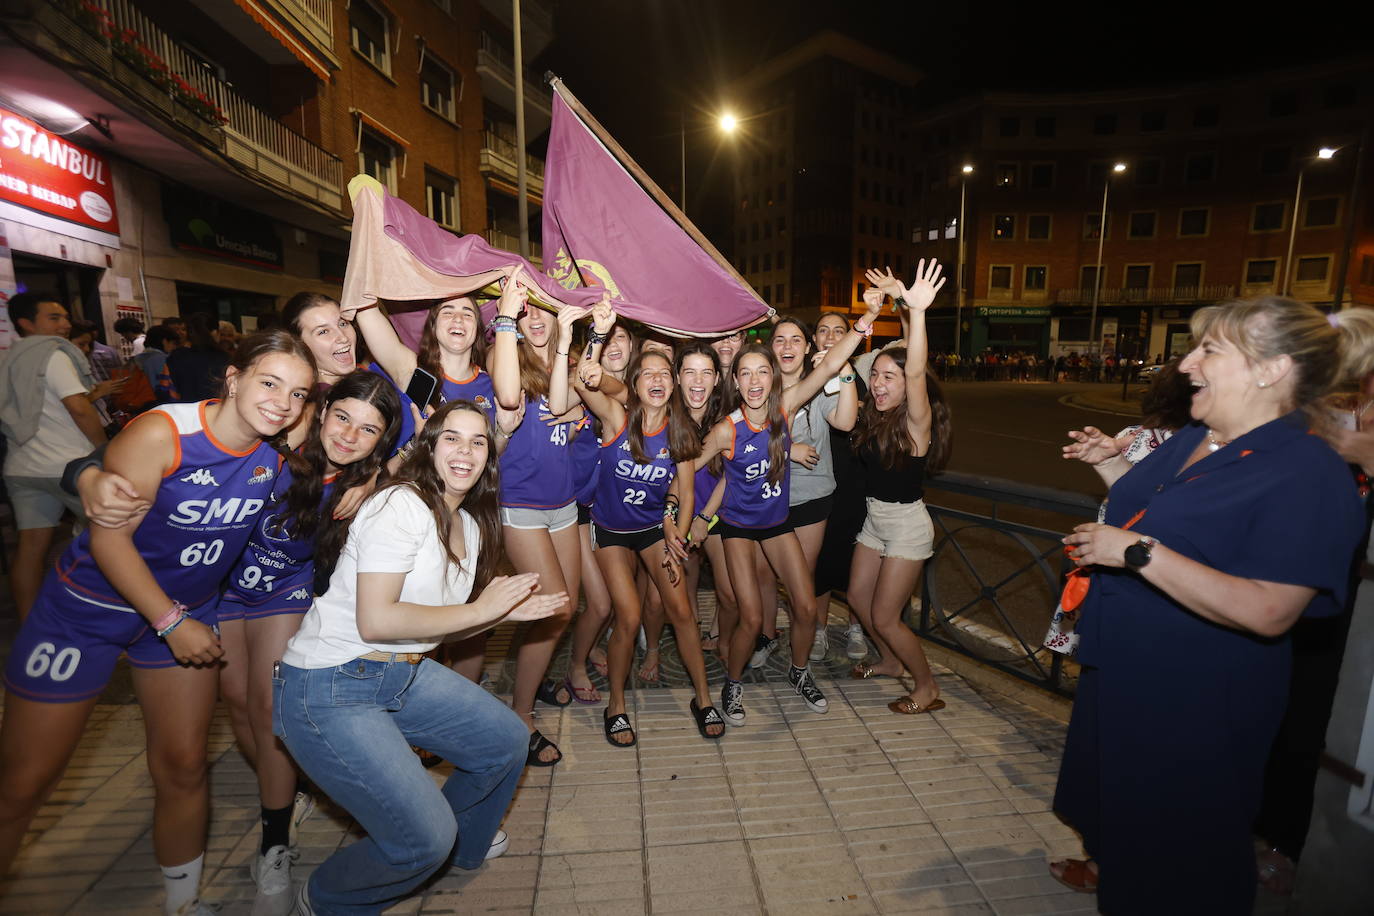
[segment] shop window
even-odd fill
[[[359,162],[359,171],[374,178],[392,193],[396,194],[396,162],[399,157],[396,148],[389,142],[376,133],[364,128],[361,134],[358,156]]]
[[[1251,285],[1272,284],[1275,279],[1277,264],[1276,259],[1260,259],[1247,262],[1245,277],[1245,283]]]
[[[450,121],[454,120],[455,79],[453,71],[426,52],[420,74],[420,85],[421,101],[424,106]]]
[[[1300,283],[1313,283],[1326,282],[1328,275],[1330,258],[1326,256],[1318,257],[1303,257],[1298,260],[1295,282]]]
[[[1337,224],[1339,205],[1339,198],[1331,197],[1329,198],[1313,198],[1306,202],[1305,218],[1303,224],[1304,228],[1328,226],[1333,226]]]
[[[348,9],[351,47],[385,74],[390,74],[390,58],[388,36],[391,30],[390,18],[382,7],[368,0],[353,0]]]
[[[1269,202],[1256,204],[1252,209],[1251,232],[1267,232],[1281,230],[1284,225],[1286,206],[1283,202]]]
[[[457,184],[455,180],[434,170],[426,168],[425,176],[427,215],[439,225],[455,230],[459,229],[458,197]]]
[[[1023,289],[1027,291],[1042,291],[1046,289],[1047,273],[1047,268],[1044,266],[1026,266],[1024,270],[1024,276]]]
[[[1210,212],[1208,208],[1195,208],[1180,210],[1179,227],[1179,237],[1185,237],[1207,236]]]

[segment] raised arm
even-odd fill
[[[871,334],[873,324],[881,308],[882,296],[878,290],[871,288],[864,292],[863,297],[868,309],[865,315],[858,319],[847,333],[827,351],[817,367],[808,375],[791,388],[785,391],[783,397],[783,409],[790,414],[807,402],[833,377],[838,374],[863,340]]]
[[[625,407],[620,401],[601,389],[601,384],[608,379],[598,361],[579,366],[578,378],[575,383],[576,389],[582,401],[601,423],[603,431],[608,431],[613,435],[618,433],[625,423],[627,414]]]
[[[556,416],[567,412],[577,401],[577,397],[569,388],[569,349],[556,350],[550,373],[548,399],[551,413]],[[573,336],[572,329],[575,322],[589,314],[589,309],[573,306],[565,306],[558,312],[557,321],[560,329],[558,340],[562,346],[569,347]]]
[[[493,319],[494,341],[488,357],[487,369],[491,377],[495,395],[499,404],[508,410],[515,410],[522,395],[520,379],[517,320],[527,302],[528,294],[524,284],[524,267],[518,267],[507,279],[498,302],[498,316]]]
[[[926,383],[926,368],[928,356],[928,344],[925,325],[925,313],[946,281],[942,274],[942,268],[938,261],[920,259],[915,278],[909,287],[903,287],[888,268],[884,274],[870,269],[866,275],[870,281],[896,300],[898,306],[908,309],[905,376],[907,418],[918,446],[929,441],[931,421],[931,413]]]
[[[342,311],[341,316],[346,320],[354,320],[356,325],[373,357],[402,390],[408,385],[410,377],[417,365],[417,355],[403,343],[383,309],[378,304],[361,308],[351,315],[349,310]]]

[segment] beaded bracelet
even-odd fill
[[[152,625],[158,638],[164,638],[174,630],[184,620],[189,616],[187,607],[178,601],[174,600],[171,608],[166,615]]]
[[[600,344],[604,344],[608,339],[608,335],[603,335],[597,332],[593,326],[588,333],[588,348]]]
[[[868,338],[872,336],[873,331],[872,322],[867,328],[861,328],[858,322],[853,325],[853,330],[862,336]]]

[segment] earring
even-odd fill
[[[1262,389],[1266,387],[1267,387],[1267,383],[1263,381],[1259,381],[1258,383],[1257,381],[1257,386]]]

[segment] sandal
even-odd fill
[[[608,662],[604,660],[604,654],[602,661],[597,661],[589,657],[587,663],[601,678],[608,678],[609,674]]]
[[[864,680],[879,677],[895,677],[891,675],[876,670],[873,666],[864,663],[860,663],[853,666],[848,674],[851,679]]]
[[[646,683],[658,683],[660,679],[660,653],[658,649],[650,649],[645,651],[644,662],[638,670],[638,677]],[[651,665],[648,660],[651,655],[656,659]]]
[[[889,703],[887,708],[896,713],[910,715],[929,713],[943,709],[947,706],[942,699],[936,698],[923,707],[918,704],[909,696],[905,696]]]
[[[602,698],[596,686],[580,687],[573,684],[569,676],[564,680],[564,685],[570,692],[574,701],[581,705],[595,705],[600,703]]]
[[[708,633],[701,636],[700,643],[703,651],[710,651],[718,649],[719,645],[719,633]]]
[[[561,751],[537,729],[530,733],[527,755],[527,766],[540,767],[551,767],[561,761],[562,757]],[[551,746],[558,755],[552,760],[543,760],[540,756],[543,751]]]
[[[695,698],[690,701],[690,709],[702,737],[708,740],[717,740],[724,734],[725,724],[723,719],[718,711],[714,706],[700,707]],[[715,734],[708,733],[707,728],[714,725],[720,727],[720,731]]]
[[[536,693],[536,698],[545,704],[561,708],[571,704],[575,694],[563,684],[557,684],[551,679],[545,679],[540,685]],[[567,698],[560,701],[558,697],[559,692],[567,688]]]
[[[1096,893],[1099,879],[1098,875],[1088,867],[1093,859],[1066,859],[1050,863],[1049,868],[1051,876],[1065,886],[1080,893]],[[1056,866],[1060,867],[1060,872],[1055,871]]]
[[[626,714],[622,713],[611,716],[608,709],[603,715],[606,740],[614,747],[621,748],[633,747],[637,742],[637,737]],[[615,740],[614,736],[627,730],[630,734],[630,740],[626,742],[620,742]]]

